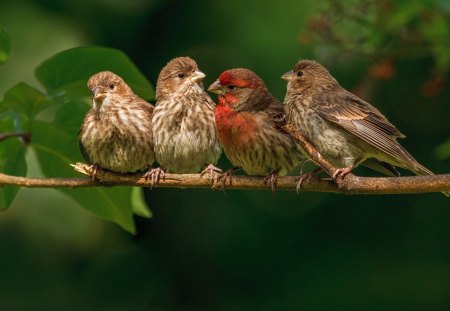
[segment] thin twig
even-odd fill
[[[37,178],[27,177],[13,176],[0,173],[0,186],[19,186],[33,188],[63,188],[67,187],[69,188],[88,187],[97,186],[100,184],[98,182],[92,181],[88,178]]]
[[[0,142],[1,142],[7,139],[15,137],[20,137],[26,145],[27,144],[30,142],[31,137],[31,133],[27,132],[8,132],[10,133],[6,133],[0,134]]]
[[[316,165],[320,166],[322,170],[330,176],[334,176],[333,175],[336,169],[330,162],[323,157],[321,155],[310,141],[293,127],[292,125],[287,125],[285,128],[294,138],[301,147],[310,155],[311,159]]]

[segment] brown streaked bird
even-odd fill
[[[372,158],[389,170],[395,172],[393,165],[410,171],[417,175],[434,175],[432,172],[419,163],[398,143],[397,139],[405,137],[379,110],[350,92],[341,87],[334,77],[320,64],[311,60],[302,60],[297,63],[293,69],[282,76],[287,82],[287,91],[284,102],[288,121],[311,141],[322,155],[338,168],[333,177],[335,179],[342,178],[354,168],[366,160]]]
[[[202,81],[205,76],[199,69],[197,63],[189,57],[179,57],[170,61],[161,71],[157,80],[156,93],[156,103],[153,115],[153,134],[155,145],[155,158],[162,168],[161,173],[165,174],[163,170],[173,173],[199,173],[203,168],[202,174],[209,172],[213,181],[213,171],[222,172],[215,166],[220,156],[221,150],[214,123],[214,103],[203,88]]]
[[[239,68],[225,71],[219,77],[207,90],[219,94],[218,101],[215,111],[216,126],[220,141],[226,155],[234,167],[222,176],[222,186],[237,168],[241,168],[249,175],[267,176],[266,183],[270,182],[273,191],[276,187],[277,175],[283,176],[287,174],[295,167],[302,163],[306,156],[290,134],[284,128],[286,122],[284,110],[280,102],[270,94],[262,79],[249,69]]]
[[[84,157],[93,167],[93,180],[99,168],[121,173],[132,173],[150,168],[155,158],[153,148],[152,125],[152,115],[154,107],[133,93],[130,87],[124,82],[122,78],[109,71],[103,71],[92,76],[88,81],[88,86],[92,94],[92,107],[86,115],[78,135],[80,149]]]

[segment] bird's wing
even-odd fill
[[[347,123],[353,123],[356,130],[360,126],[371,129],[375,132],[382,134],[391,138],[404,138],[405,136],[392,124],[388,121],[384,115],[373,106],[354,95],[348,92],[336,92],[332,93],[324,93],[317,95],[314,99],[315,106],[314,108],[320,115],[333,122],[340,124],[344,127],[348,125]]]
[[[269,120],[275,129],[279,131],[290,135],[285,128],[285,127],[287,123],[286,115],[283,107],[275,98],[265,109],[267,112],[270,120]]]
[[[402,163],[405,162],[416,168],[422,167],[395,139],[406,137],[393,125],[374,107],[350,93],[342,91],[343,92],[324,93],[317,95],[313,100],[314,105],[312,108],[320,115],[324,118],[340,126],[361,139]]]

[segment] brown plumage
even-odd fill
[[[282,106],[277,99],[270,94],[263,81],[255,73],[247,69],[239,68],[225,71],[220,76],[209,88],[209,91],[219,94],[218,104],[215,110],[216,127],[225,153],[233,166],[242,168],[248,175],[270,175],[265,179],[270,181],[273,189],[275,188],[277,175],[285,175],[307,158],[288,132],[284,128],[286,121],[284,111]],[[229,175],[234,171],[229,171]]]
[[[286,97],[284,103],[289,122],[293,125],[311,140],[322,155],[339,168],[334,177],[343,177],[355,167],[369,158],[374,158],[382,163],[386,163],[409,170],[418,175],[434,175],[431,171],[420,164],[398,143],[396,139],[405,137],[378,109],[341,87],[326,69],[317,62],[309,60],[302,60],[297,63],[293,70],[285,74],[282,78],[288,81]]]
[[[173,173],[199,173],[206,165],[209,172],[221,171],[214,167],[220,157],[221,151],[214,124],[214,103],[203,88],[202,81],[205,76],[199,69],[195,61],[188,57],[180,57],[172,60],[162,69],[158,78],[156,90],[156,97],[157,101],[153,115],[155,151],[156,159],[163,169]]]
[[[154,160],[152,129],[152,118],[153,106],[133,93],[131,89],[120,77],[109,71],[104,71],[93,75],[88,82],[88,87],[92,93],[92,107],[88,112],[81,126],[79,134],[79,143],[81,151],[86,160],[97,168],[101,168],[120,173],[129,173],[150,168]]]

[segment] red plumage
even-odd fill
[[[306,157],[289,133],[284,130],[285,122],[284,110],[279,101],[270,94],[263,81],[251,70],[239,68],[226,71],[210,86],[208,90],[219,94],[218,104],[215,109],[215,119],[217,132],[225,153],[233,166],[242,168],[248,175],[269,175],[273,187],[276,185],[276,175],[286,175]]]

